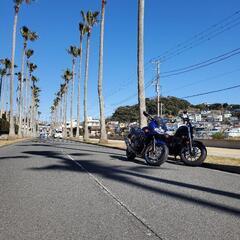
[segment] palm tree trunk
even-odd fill
[[[98,91],[99,101],[100,119],[100,125],[101,129],[100,138],[100,143],[105,143],[107,142],[107,138],[105,122],[104,107],[104,101],[102,88],[103,70],[103,54],[104,36],[104,30],[105,4],[105,0],[102,0],[101,22],[100,37],[100,42],[99,59],[99,63],[98,82]]]
[[[75,60],[73,57],[72,66],[72,74],[73,74],[72,78],[72,82],[71,97],[71,101],[70,116],[70,129],[71,127],[70,132],[70,137],[73,137],[73,109],[74,93],[74,85],[75,69]]]
[[[5,82],[5,77],[1,77],[1,90],[0,88],[1,94],[1,99],[0,97],[1,105],[0,113],[0,117],[1,119],[4,111],[4,94],[5,96],[4,91],[5,93],[4,88],[5,83],[4,80]]]
[[[59,105],[60,111],[59,122],[60,120],[60,128],[63,132],[62,125],[63,127],[62,115],[63,117],[63,108],[62,101],[62,97],[61,97]]]
[[[29,81],[30,76],[29,75],[26,79],[26,127],[27,125],[26,130],[26,135],[29,136],[30,134],[29,128],[30,126],[30,110],[31,112],[30,105],[30,98],[31,94],[30,85],[30,79]]]
[[[13,36],[12,49],[11,66],[10,84],[10,122],[9,137],[10,139],[14,139],[15,137],[14,118],[13,109],[14,88],[14,65],[15,57],[16,39],[16,32],[18,16],[19,6],[16,6],[15,9],[14,21],[13,30]]]
[[[65,131],[64,135],[66,135],[63,137],[67,137],[67,97],[68,93],[66,92],[68,92],[67,89],[64,97],[65,99],[64,98],[65,103],[64,116],[64,123]]]
[[[80,39],[80,46],[79,50],[80,48],[79,64],[78,81],[78,89],[77,106],[77,123],[76,138],[79,138],[79,133],[80,117],[80,99],[81,83],[81,76],[82,60],[82,45],[83,37],[81,34]]]
[[[21,74],[21,77],[19,91],[19,124],[18,137],[22,137],[23,136],[22,127],[22,108],[23,104],[22,95],[23,79],[24,75],[25,56],[26,46],[26,42],[24,42],[24,46],[22,56]]]
[[[26,73],[25,85],[24,83],[25,91],[23,104],[24,108],[24,119],[23,123],[24,127],[23,134],[24,132],[24,137],[28,136],[27,135],[27,107],[28,103],[27,100],[28,90],[27,86],[28,76]]]
[[[30,119],[30,127],[31,131],[30,132],[31,136],[33,136],[33,131],[34,133],[33,128],[33,123],[34,119],[33,121],[34,115],[34,95],[33,94],[34,88],[32,88],[31,99],[31,104]]]
[[[144,82],[144,0],[138,0],[138,52],[137,59],[138,83],[138,96],[139,110],[139,114],[140,126],[141,128],[147,125],[147,121],[143,113],[146,109],[145,97]]]
[[[87,141],[89,138],[88,127],[87,110],[87,91],[88,77],[89,61],[89,57],[90,41],[90,34],[88,34],[87,37],[86,55],[85,70],[84,88],[84,141]]]

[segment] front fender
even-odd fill
[[[193,143],[196,143],[200,146],[206,150],[207,153],[207,150],[205,145],[200,141],[194,140]]]

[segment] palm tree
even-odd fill
[[[1,105],[0,114],[0,118],[2,118],[2,116],[4,108],[4,100],[3,96],[4,90],[4,80],[7,73],[6,69],[5,68],[1,68],[0,71],[0,99]]]
[[[9,90],[9,86],[8,82],[9,83],[8,79],[5,79],[4,83],[3,81],[3,94],[2,99],[3,105],[2,103],[3,111],[5,111],[7,119],[9,120],[7,116],[9,116],[9,114],[7,114],[9,106],[8,108],[8,106],[10,95]],[[6,71],[6,75],[7,77],[10,76],[11,72],[11,61],[7,58],[3,59],[2,60],[1,58],[0,63],[3,67],[4,71]],[[4,105],[6,105],[5,108],[4,110]]]
[[[89,59],[90,43],[90,39],[93,26],[98,22],[97,17],[99,14],[99,12],[94,12],[88,11],[86,15],[83,11],[81,11],[84,23],[86,26],[87,38],[86,55],[85,70],[84,89],[84,141],[87,141],[89,137],[88,135],[88,131],[87,112],[87,87],[88,79],[89,63]]]
[[[37,69],[37,65],[33,63],[29,62],[28,62],[27,66],[29,71],[29,77],[27,81],[27,85],[28,93],[27,97],[28,99],[28,107],[29,105],[28,114],[28,119],[27,117],[28,121],[27,126],[30,126],[31,130],[32,128],[32,120],[33,104],[33,99],[31,89],[32,88],[30,84],[30,80],[32,80],[32,73]],[[30,133],[28,130],[28,134],[30,135]]]
[[[29,118],[28,113],[28,108],[30,107],[29,102],[29,96],[28,96],[30,91],[29,90],[30,87],[29,80],[30,82],[28,74],[26,74],[25,85],[25,95],[23,99],[23,105],[24,107],[25,105],[23,122],[24,126],[24,136],[26,136],[28,132],[28,116]],[[31,49],[27,49],[25,55],[26,53],[27,61],[27,67],[29,67],[29,61],[30,57],[34,54],[34,51]]]
[[[105,11],[105,7],[106,1],[104,0],[102,0],[101,20],[100,29],[100,41],[99,58],[99,62],[98,81],[98,91],[99,101],[100,119],[100,125],[101,129],[100,138],[100,143],[105,143],[107,142],[107,138],[105,122],[104,107],[104,101],[102,88],[103,70],[103,53],[104,35],[104,29]]]
[[[38,38],[38,37],[37,33],[31,31],[25,26],[23,26],[20,31],[21,31],[21,34],[24,40],[22,56],[21,76],[21,79],[19,89],[19,127],[18,136],[21,137],[23,136],[22,127],[22,107],[23,103],[22,96],[22,89],[24,74],[25,58],[26,54],[27,44],[28,40],[33,41],[37,40]]]
[[[17,25],[18,15],[20,8],[21,4],[25,2],[26,3],[28,4],[32,2],[34,0],[14,0],[14,12],[15,10],[14,17],[13,31],[12,44],[12,51],[11,64],[11,68],[10,87],[10,123],[9,138],[15,138],[14,120],[13,113],[13,104],[14,86],[14,65],[15,57],[16,39],[16,31]]]
[[[79,24],[80,38],[80,46],[79,51],[80,49],[79,56],[79,64],[78,81],[78,95],[77,100],[78,98],[77,105],[77,123],[76,138],[79,138],[79,133],[80,117],[80,90],[81,90],[80,86],[81,76],[82,60],[82,48],[83,38],[86,33],[86,28],[84,24],[82,23]]]
[[[36,100],[38,96],[38,94],[40,91],[40,89],[36,86],[36,82],[40,81],[39,80],[38,78],[32,75],[31,77],[32,85],[31,87],[32,91],[32,95],[31,112],[31,126],[32,134],[34,137],[36,132],[35,121],[36,105]]]
[[[65,92],[64,97],[64,137],[68,136],[67,135],[67,123],[66,125],[67,117],[67,103],[68,91],[68,87],[69,81],[71,81],[73,76],[71,71],[69,69],[65,69],[67,70],[65,71],[63,76],[61,77],[64,79],[65,83],[65,87],[64,92]]]
[[[138,0],[138,47],[137,62],[138,82],[138,96],[139,110],[139,114],[140,126],[141,128],[147,125],[147,121],[143,113],[146,109],[145,97],[144,84],[144,4],[145,0]]]
[[[20,100],[20,90],[21,86],[19,85],[21,85],[21,81],[22,77],[21,72],[18,72],[14,74],[16,75],[18,80],[17,91],[17,99],[18,111],[17,116],[20,115],[20,102],[19,104]],[[19,117],[18,122],[19,126],[20,125],[19,121],[20,123],[20,119]]]
[[[73,137],[73,107],[74,91],[74,87],[75,71],[75,66],[76,58],[79,56],[80,52],[79,48],[78,48],[75,46],[70,46],[69,50],[68,48],[68,52],[72,57],[72,80],[71,97],[70,114],[70,137]]]
[[[33,82],[32,92],[33,96],[32,115],[33,113],[32,120],[32,130],[33,136],[36,136],[36,121],[38,109],[40,100],[39,99],[40,88],[35,85],[35,82]],[[35,79],[37,81],[38,81],[36,77]]]

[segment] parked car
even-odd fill
[[[229,130],[225,132],[225,133],[227,137],[240,137],[240,128],[233,128]]]
[[[53,135],[54,138],[61,138],[59,139],[63,138],[62,131],[63,130],[55,130],[54,134]]]

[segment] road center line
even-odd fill
[[[148,229],[147,235],[150,236],[154,235],[161,240],[163,240],[145,221],[130,209],[119,199],[105,186],[92,174],[84,167],[70,155],[63,150],[62,151],[63,155],[64,154],[72,161],[84,171],[89,175],[91,179],[93,179],[102,190],[117,202],[118,206],[119,205],[123,208],[136,219],[145,227]]]

